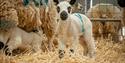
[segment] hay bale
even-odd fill
[[[93,32],[95,37],[101,37],[103,32],[103,25],[99,22],[93,22]]]
[[[11,2],[11,0],[0,0],[0,24],[1,22],[0,27],[1,27],[5,29],[7,28],[7,29],[12,28],[14,27],[12,26],[17,26],[18,24],[18,19],[17,12],[14,8],[14,6]],[[3,22],[4,21],[6,22]],[[5,24],[2,24],[3,23]],[[8,28],[8,27],[9,27],[10,28]]]
[[[17,6],[16,11],[17,9],[19,20],[19,25],[18,26],[28,32],[30,32],[35,29],[39,27],[40,25],[41,27],[40,13],[39,14],[40,10],[40,9],[36,7],[35,6],[33,2],[32,2],[28,5],[27,6],[27,7],[22,6],[24,5],[20,6]]]
[[[121,18],[121,12],[119,8],[115,6],[111,5],[113,4],[107,4],[101,3],[99,4],[98,4],[94,6],[88,10],[87,15],[89,18],[105,18],[103,19],[110,18],[117,19]],[[93,25],[94,34],[98,33],[102,33],[100,34],[105,36],[105,34],[110,34],[108,33],[115,34],[118,32],[119,26],[120,23],[110,22],[94,22]],[[98,31],[101,30],[101,32]]]
[[[43,30],[43,31],[47,36],[49,39],[51,38],[54,32],[57,21],[56,16],[57,18],[56,13],[56,9],[54,8],[56,8],[53,3],[51,3],[48,8],[47,8],[41,7],[40,9],[40,13],[42,25],[41,26]],[[48,9],[48,12],[47,10]]]
[[[46,42],[48,47],[50,45],[50,41],[51,41],[53,36],[55,32],[56,24],[57,26],[57,21],[56,8],[53,2],[54,1],[49,1],[49,4],[47,8],[46,8],[43,6],[41,6],[40,11],[41,20],[42,24],[41,27],[43,31],[43,32],[46,36],[48,40]],[[55,40],[55,42],[56,42],[56,41]],[[52,44],[52,43],[51,42],[51,44]]]
[[[0,3],[1,4],[0,7],[0,19],[2,19],[10,21],[14,21],[14,23],[17,27],[18,26],[28,32],[30,32],[35,29],[39,27],[41,24],[40,15],[39,11],[40,12],[39,8],[37,8],[33,2],[30,2],[28,6],[27,4],[27,7],[24,6],[22,1],[20,0],[1,0]]]
[[[101,3],[100,4],[96,4],[96,5],[89,9],[87,13],[88,17],[95,18],[121,18],[121,13],[120,15],[121,12],[119,8],[111,4],[107,4]]]
[[[72,8],[72,12],[74,13],[75,12],[80,12],[81,9],[82,11],[83,6],[82,8],[82,4],[78,3],[75,3]]]

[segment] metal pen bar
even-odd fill
[[[90,20],[96,22],[96,21],[105,22],[121,22],[121,19],[117,19],[109,18],[90,18]]]

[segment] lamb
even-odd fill
[[[8,46],[5,51],[5,52],[10,54],[10,52],[11,54],[13,50],[19,47],[24,46],[28,46],[28,45],[32,47],[33,52],[41,51],[40,46],[41,48],[42,38],[42,32],[34,33],[36,32],[31,32],[29,33],[16,26],[15,27],[8,29],[1,29],[2,27],[0,29],[0,42],[2,42],[6,45]],[[5,22],[12,22],[10,21],[5,21],[1,20],[2,23],[2,21]],[[4,23],[9,25],[11,24],[8,23]],[[4,25],[2,26],[6,26],[6,27],[8,26]]]
[[[89,55],[92,59],[95,55],[95,46],[92,30],[92,24],[90,20],[84,15],[79,13],[76,13],[72,14],[72,9],[71,5],[73,5],[74,4],[76,0],[71,0],[70,2],[66,1],[63,1],[59,3],[59,1],[58,0],[54,0],[55,3],[57,7],[57,10],[59,23],[58,32],[57,30],[58,37],[59,47],[58,45],[59,49],[59,58],[63,58],[64,56],[66,45],[69,47],[70,47],[70,52],[72,52],[72,53],[77,51],[77,47],[78,43],[81,43],[82,46],[85,47],[85,55]],[[85,43],[87,47],[83,46]]]

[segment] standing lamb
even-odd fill
[[[81,43],[82,46],[85,47],[85,49],[84,49],[86,53],[86,55],[89,55],[90,57],[94,57],[95,51],[95,46],[92,30],[92,24],[90,20],[84,15],[79,13],[76,13],[72,14],[72,9],[71,5],[73,5],[74,4],[76,0],[71,0],[70,2],[66,1],[63,1],[59,3],[59,1],[58,0],[54,0],[54,1],[57,6],[58,17],[60,18],[58,18],[59,22],[58,32],[59,46],[59,58],[62,58],[63,57],[65,52],[64,50],[66,46],[66,45],[70,47],[70,52],[75,52],[77,51],[77,47],[78,43]],[[85,46],[84,44],[86,44],[86,47]],[[82,44],[81,42],[82,40]]]

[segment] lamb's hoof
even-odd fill
[[[96,54],[94,53],[90,53],[88,54],[90,58],[95,58]]]
[[[60,59],[64,57],[65,51],[63,50],[59,50],[59,57]]]
[[[5,55],[10,56],[12,55],[12,52],[8,49],[10,48],[6,48],[5,51]]]
[[[69,53],[70,53],[69,57],[75,56],[74,55],[74,50],[72,49],[71,48]]]
[[[74,53],[74,50],[72,49],[70,49],[70,52]]]

